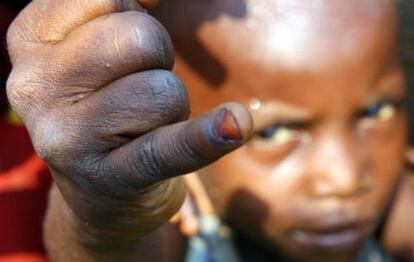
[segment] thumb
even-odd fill
[[[199,118],[160,128],[138,138],[123,146],[112,151],[106,158],[103,166],[107,167],[110,174],[115,174],[113,178],[125,181],[117,181],[125,188],[131,187],[131,182],[135,180],[136,187],[146,186],[162,180],[189,173],[197,170],[217,160],[226,154],[242,146],[247,140],[252,132],[253,126],[251,115],[244,106],[234,103],[228,103]]]

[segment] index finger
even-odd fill
[[[18,44],[22,42],[50,44],[56,43],[61,41],[74,29],[98,17],[112,13],[135,10],[136,11],[143,11],[143,8],[138,4],[137,0],[90,0],[86,1],[72,0],[34,0],[22,11],[10,27],[8,37],[9,46],[13,48],[19,48]]]

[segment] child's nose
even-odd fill
[[[349,136],[336,134],[334,135],[328,135],[314,141],[311,151],[308,168],[306,170],[306,174],[309,196],[320,198],[348,198],[369,190],[372,184],[372,180],[371,173],[368,162],[364,154],[363,149],[360,144]]]

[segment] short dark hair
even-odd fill
[[[414,143],[414,0],[398,0],[397,2],[400,22],[399,26],[400,34],[400,51],[403,64],[406,72],[407,86],[407,109],[409,117],[409,135],[410,143],[413,147]]]
[[[400,35],[401,51],[405,62],[413,65],[414,59],[413,61],[414,55],[414,1],[410,0],[397,0],[398,5],[398,9],[400,21]]]

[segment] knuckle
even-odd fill
[[[8,28],[7,33],[6,39],[7,41],[7,47],[9,51],[14,49],[21,41],[22,39],[22,34],[24,34],[24,32],[21,27],[22,21],[23,12],[15,18]]]
[[[21,82],[23,82],[21,80],[16,74],[15,70],[13,70],[9,77],[7,81],[6,88],[8,99],[14,109],[18,114],[22,110],[19,110],[26,99],[25,100],[26,94],[26,92],[24,92],[18,87],[22,86]]]
[[[153,89],[153,93],[158,94],[154,101],[156,101],[156,105],[159,116],[169,122],[174,122],[187,119],[190,113],[189,99],[187,92],[182,83],[181,80],[172,73],[168,72],[159,72],[159,84],[151,86],[154,90]]]
[[[6,88],[8,98],[14,110],[20,115],[25,115],[26,111],[28,111],[30,107],[32,110],[35,106],[33,101],[37,100],[38,93],[34,92],[33,87],[33,81],[27,71],[18,69],[18,67],[15,67],[10,74],[7,81]]]
[[[34,148],[41,158],[46,162],[51,165],[59,165],[61,159],[65,159],[68,147],[71,143],[71,139],[60,125],[60,121],[56,121],[53,116],[48,115],[47,117],[43,117],[37,120],[37,125],[31,129],[31,134]]]
[[[66,122],[66,118],[52,111],[40,118],[36,119],[36,124],[30,127],[30,133],[35,150],[42,159],[52,167],[58,170],[73,173],[82,173],[86,172],[83,168],[93,168],[93,162],[91,158],[94,155],[90,153],[93,148],[90,141],[88,141],[89,137],[86,136],[83,128],[79,128],[72,120],[70,124]]]
[[[11,51],[15,50],[16,42],[16,33],[17,35],[16,28],[16,20],[12,22],[13,23],[9,26],[6,37],[7,49],[12,62],[14,57],[14,52]]]
[[[45,80],[40,79],[45,77],[44,71],[41,65],[29,62],[29,59],[26,63],[20,63],[15,65],[7,80],[6,87],[7,95],[11,105],[16,112],[21,116],[23,121],[27,124],[26,120],[30,120],[30,115],[35,115],[31,117],[37,120],[39,114],[37,113],[53,106],[53,104],[49,103],[53,95],[51,92],[46,92],[46,85]]]
[[[179,146],[177,146],[177,151],[178,151],[180,155],[182,155],[184,159],[187,159],[187,162],[192,164],[190,165],[194,165],[197,163],[203,163],[209,161],[206,158],[205,154],[202,153],[203,150],[200,148],[200,144],[199,144],[195,142],[199,142],[197,140],[191,139],[191,132],[189,127],[182,133],[182,137],[181,142]]]
[[[121,95],[122,99],[130,101],[140,101],[138,102],[129,102],[126,109],[119,108],[113,112],[123,114],[123,118],[127,117],[135,120],[138,114],[141,126],[145,126],[150,129],[188,119],[190,112],[190,108],[188,94],[180,79],[170,72],[161,70],[152,70],[131,76],[131,85],[133,88],[128,89],[126,94]],[[126,103],[117,103],[121,105]]]
[[[168,34],[161,24],[152,17],[146,14],[133,11],[124,13],[124,22],[127,26],[123,27],[124,32],[130,40],[127,44],[126,51],[131,50],[140,54],[142,60],[142,64],[148,69],[158,68],[167,69],[171,69],[174,62],[174,52],[172,42]],[[125,52],[130,55],[131,52]]]
[[[143,143],[140,147],[137,147],[137,155],[140,156],[140,161],[134,163],[135,167],[135,170],[139,170],[140,175],[144,176],[150,181],[158,181],[162,179],[160,169],[161,171],[161,156],[158,145],[156,136],[151,134],[147,136]]]
[[[39,27],[41,23],[45,18],[42,14],[40,17],[35,17],[39,15],[37,7],[39,1],[33,1],[33,3],[28,4],[18,15],[15,19],[10,26],[8,30],[7,39],[8,43],[13,47],[15,45],[20,49],[23,43],[27,44],[31,44],[40,43]]]

